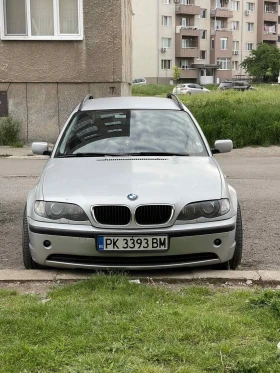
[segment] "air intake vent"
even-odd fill
[[[104,159],[98,159],[95,161],[102,162],[108,162],[125,161],[166,161],[169,159],[165,158],[166,159],[160,158],[106,158]]]
[[[98,223],[104,225],[124,226],[129,224],[131,219],[131,213],[129,208],[125,206],[95,206],[93,209],[95,218]]]
[[[136,209],[135,218],[137,224],[142,225],[159,225],[167,223],[171,218],[172,216],[173,207],[172,206],[164,205],[146,205],[144,206],[140,206]]]

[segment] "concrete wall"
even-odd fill
[[[0,90],[8,91],[9,116],[17,120],[21,123],[21,128],[20,139],[26,143],[30,143],[33,141],[46,141],[55,142],[56,139],[62,127],[72,111],[87,94],[92,94],[96,97],[121,96],[126,96],[130,94],[130,89],[126,83],[93,83],[12,83],[8,84],[4,83],[0,83]]]
[[[132,9],[133,13],[132,22],[133,48],[133,78],[143,77],[148,78],[158,76],[158,57],[159,53],[158,36],[159,20],[157,0],[132,0]]]

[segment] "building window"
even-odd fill
[[[171,60],[161,60],[161,69],[166,70],[170,70],[171,68]]]
[[[251,12],[254,12],[255,10],[255,4],[251,2],[247,2],[246,5],[247,10]]]
[[[0,22],[2,25],[2,39],[7,39],[30,40],[34,39],[43,40],[79,40],[83,39],[82,18],[83,20],[82,7],[82,0],[0,0],[1,7],[3,8],[3,22]]]
[[[190,25],[190,19],[188,18],[180,18],[180,24],[182,27],[186,27]]]
[[[188,60],[180,60],[180,69],[188,69]]]
[[[162,38],[162,48],[171,48],[172,40],[171,38]]]
[[[235,11],[238,11],[240,7],[240,1],[232,1],[232,5],[231,9]]]
[[[233,41],[232,48],[233,51],[239,51],[239,41]]]
[[[213,50],[215,47],[215,39],[213,38],[211,38],[211,49]]]
[[[206,51],[205,50],[201,50],[200,53],[200,59],[205,60],[206,58]]]
[[[191,0],[180,0],[180,4],[185,5],[191,5],[191,3],[192,5]]]
[[[254,44],[252,43],[246,43],[245,48],[246,51],[252,51],[254,47]]]
[[[214,28],[217,30],[220,30],[225,28],[225,22],[222,20],[215,20],[214,24]]]
[[[238,30],[239,28],[239,22],[237,21],[233,21],[232,24],[232,30]]]
[[[162,3],[165,4],[171,4],[171,0],[162,0]]]
[[[165,26],[171,27],[172,25],[172,17],[170,16],[162,16],[162,25]]]
[[[249,31],[253,32],[254,30],[254,23],[246,23],[246,30]]]
[[[182,48],[189,48],[190,47],[190,43],[191,44],[189,39],[182,39]]]
[[[227,50],[228,48],[228,38],[220,38],[220,49],[223,50]]]
[[[277,4],[273,3],[265,3],[264,6],[264,12],[273,13],[277,13]]]
[[[201,10],[200,14],[201,18],[207,18],[207,9],[201,9]]]
[[[238,61],[233,61],[232,64],[232,70],[238,70]]]
[[[207,39],[207,30],[201,30],[201,39],[205,39],[203,40]]]
[[[220,70],[230,70],[231,68],[231,58],[225,58],[219,57],[221,58],[217,58],[217,64],[220,65]]]

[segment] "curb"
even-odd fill
[[[132,279],[136,279],[142,282],[163,282],[173,284],[179,283],[202,282],[209,282],[217,284],[223,284],[226,282],[235,283],[246,283],[246,285],[280,285],[280,271],[269,271],[265,270],[251,271],[233,271],[201,270],[196,271],[174,272],[167,273],[159,272],[134,272],[128,275]],[[0,270],[0,283],[26,282],[42,282],[71,281],[84,280],[94,276],[96,272],[56,270],[50,269],[52,270]]]

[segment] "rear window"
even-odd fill
[[[197,129],[190,116],[185,111],[167,110],[114,110],[110,111],[98,111],[78,112],[74,115],[67,128],[58,146],[55,157],[59,157],[79,153],[93,153],[121,155],[122,154],[135,154],[144,152],[153,153],[173,153],[185,155],[200,156],[208,156],[204,143]]]
[[[233,83],[231,82],[223,82],[219,85],[222,86],[232,86]]]

